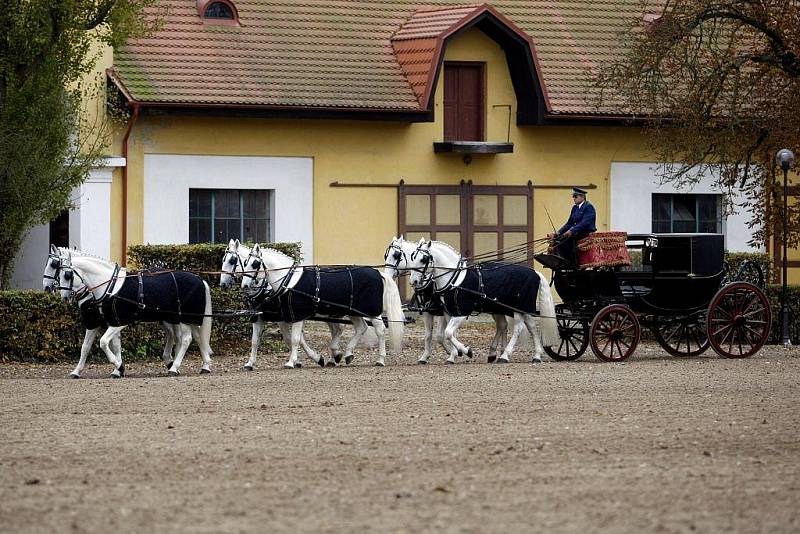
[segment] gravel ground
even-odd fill
[[[412,327],[404,354],[387,358],[387,368],[372,367],[373,355],[360,351],[352,368],[322,369],[310,365],[298,370],[281,370],[284,354],[265,354],[252,374],[241,371],[248,345],[243,339],[241,354],[215,356],[213,375],[199,377],[199,356],[186,357],[181,378],[167,378],[158,362],[131,362],[125,380],[109,380],[110,364],[93,360],[81,381],[65,378],[74,365],[0,364],[0,532],[150,532],[295,531],[608,532],[799,532],[800,522],[800,348],[767,347],[748,361],[723,360],[712,354],[690,359],[675,359],[647,343],[625,364],[604,364],[588,353],[579,362],[531,364],[527,346],[521,346],[510,366],[484,364],[491,332],[487,324],[469,323],[461,339],[477,348],[475,360],[447,368],[440,350],[426,367],[413,365],[420,350],[420,326]],[[322,349],[326,328],[314,325],[308,338]]]

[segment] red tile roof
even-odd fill
[[[112,76],[131,98],[142,103],[262,106],[337,109],[355,109],[411,112],[423,109],[429,74],[436,50],[436,41],[485,4],[460,4],[439,0],[412,1],[350,0],[235,0],[240,26],[208,24],[199,17],[196,0],[167,0],[169,11],[163,28],[148,38],[135,40],[116,52]],[[617,32],[642,15],[639,0],[608,0],[586,1],[564,0],[500,0],[490,3],[497,13],[529,38],[535,47],[541,79],[549,97],[549,114],[591,114],[614,113],[612,109],[598,111],[589,103],[591,76],[601,62],[613,58]]]

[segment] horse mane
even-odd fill
[[[432,243],[444,246],[448,248],[454,253],[460,257],[460,253],[451,245],[447,243],[442,241],[435,240],[430,242],[432,242]]]
[[[293,263],[295,262],[295,259],[281,251],[266,246],[264,247],[260,247],[260,252],[262,253],[267,252],[274,256],[277,255],[286,259]]]
[[[72,249],[65,247],[57,247],[60,256],[68,252],[71,256],[75,257],[84,258],[89,258],[98,260],[109,263],[115,263],[105,258],[99,256],[81,251],[77,249]]]

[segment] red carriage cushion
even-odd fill
[[[623,266],[631,265],[631,260],[626,246],[627,232],[595,232],[577,242],[579,268]]]

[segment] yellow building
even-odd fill
[[[543,236],[568,218],[573,185],[587,189],[598,214],[597,230],[723,232],[728,250],[750,250],[746,216],[724,217],[718,192],[708,180],[685,192],[658,183],[656,165],[639,130],[609,109],[593,105],[592,74],[607,57],[617,32],[638,15],[639,2],[509,1],[464,5],[440,1],[412,2],[316,2],[221,0],[174,0],[161,30],[105,57],[110,97],[124,102],[131,115],[112,150],[123,157],[106,188],[111,224],[93,234],[116,260],[123,261],[127,244],[226,241],[230,237],[262,241],[302,241],[305,262],[379,264],[392,236],[432,237],[450,242],[467,256],[497,250]]]

